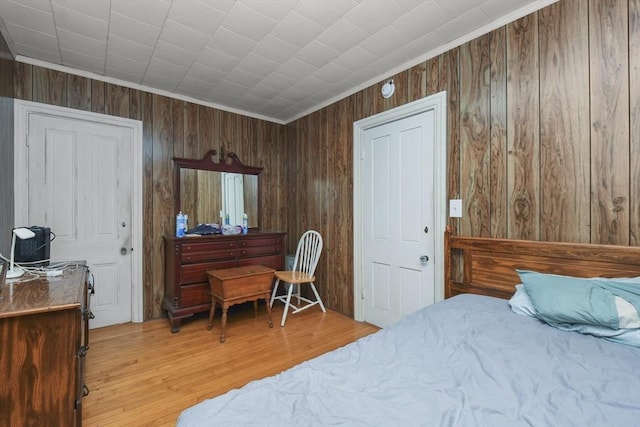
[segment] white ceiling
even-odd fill
[[[378,82],[461,43],[556,1],[553,0],[0,0],[0,29],[17,60],[133,87],[280,123],[286,123]]]

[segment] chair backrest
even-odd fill
[[[314,274],[323,246],[323,239],[318,231],[310,230],[304,233],[299,240],[296,252],[293,269],[295,271],[300,271],[312,275]]]

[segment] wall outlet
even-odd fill
[[[450,199],[449,214],[450,217],[462,217],[462,200],[460,199]]]

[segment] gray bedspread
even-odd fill
[[[278,375],[249,383],[245,386],[186,409],[178,418],[178,426],[439,426],[640,426],[640,349],[576,333],[557,330],[536,319],[512,313],[506,300],[472,295],[461,295],[417,311],[394,325],[346,346],[303,363]]]

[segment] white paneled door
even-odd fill
[[[434,129],[435,111],[429,110],[419,114],[368,129],[364,132],[362,176],[362,276],[364,321],[383,327],[388,326],[414,310],[433,303],[435,295],[434,247],[436,235],[434,231]]]
[[[28,224],[50,227],[56,237],[51,245],[51,257],[55,260],[86,260],[95,279],[96,294],[92,298],[92,311],[96,317],[90,323],[93,328],[132,321],[131,229],[132,209],[131,203],[132,155],[132,130],[128,128],[88,121],[38,114],[30,114],[28,124]]]

